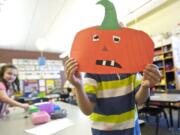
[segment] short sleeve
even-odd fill
[[[86,73],[83,79],[84,91],[85,89],[86,94],[87,94],[89,99],[93,102],[96,102],[96,98],[97,88],[97,76],[93,74]]]
[[[133,85],[135,93],[135,95],[138,91],[141,85],[141,83],[143,78],[141,74],[140,73],[136,73],[134,79]]]
[[[6,90],[6,89],[5,85],[1,82],[0,83],[0,91],[2,91]]]

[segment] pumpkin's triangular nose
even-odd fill
[[[105,45],[102,49],[102,51],[107,52],[108,50],[106,46]]]

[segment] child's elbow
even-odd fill
[[[87,116],[91,115],[93,112],[93,108],[89,107],[90,108],[81,108],[81,111]]]
[[[145,103],[147,99],[140,98],[136,97],[136,103],[137,105],[141,105]]]
[[[92,114],[92,111],[81,111],[87,116],[88,116]]]
[[[139,106],[143,105],[145,102],[141,101],[136,101],[136,104]]]

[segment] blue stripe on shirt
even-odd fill
[[[106,115],[111,115],[124,113],[129,111],[130,110],[134,109],[135,105],[135,98],[134,91],[126,95],[116,97],[106,98],[97,98],[96,101],[96,105],[94,111],[96,113]]]
[[[92,129],[92,134],[95,135],[134,135],[134,128],[129,128],[131,129],[122,130],[108,131],[103,131],[95,129]],[[136,135],[138,135],[137,133]]]

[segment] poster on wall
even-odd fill
[[[39,86],[41,87],[46,85],[45,82],[45,80],[39,80]]]
[[[51,91],[53,91],[55,87],[54,80],[46,80],[46,87],[48,95]]]
[[[45,92],[46,91],[46,87],[45,86],[41,86],[39,89],[40,92]]]
[[[176,81],[177,89],[180,89],[180,37],[174,36],[172,38],[173,55],[174,59],[174,66],[176,70],[176,77],[177,83]]]
[[[33,94],[38,93],[39,89],[38,81],[36,80],[24,80],[24,84],[23,82],[24,86],[24,94],[27,98],[30,94],[31,96],[33,93],[35,93]]]
[[[54,84],[56,89],[60,89],[64,86],[62,86],[62,81],[59,79],[55,80],[54,79]]]
[[[173,49],[174,61],[174,63],[176,68],[180,69],[180,36],[179,38],[177,37],[172,37],[172,39],[173,47],[172,45]]]

